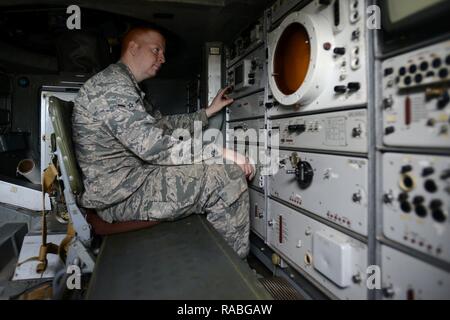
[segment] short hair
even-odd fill
[[[129,45],[131,41],[135,41],[143,35],[149,32],[154,32],[158,33],[162,36],[164,37],[163,33],[158,29],[153,27],[134,27],[129,30],[125,35],[122,40],[121,47],[121,56],[123,56],[128,49]]]

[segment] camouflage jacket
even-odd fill
[[[170,165],[181,164],[173,159],[174,150],[191,150],[191,140],[182,141],[171,136],[174,129],[179,128],[188,129],[192,134],[194,121],[201,121],[203,127],[209,122],[204,110],[191,114],[168,116],[163,116],[158,112],[152,112],[152,106],[144,101],[144,94],[127,66],[120,62],[110,66],[87,81],[81,89],[75,100],[72,122],[74,147],[78,163],[81,168],[85,191],[80,199],[80,205],[90,208],[105,209],[123,201],[138,189],[151,172],[161,165]]]

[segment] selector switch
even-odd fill
[[[337,47],[333,50],[334,54],[339,55],[345,55],[346,51],[345,47]]]
[[[413,169],[411,165],[404,165],[403,167],[402,165],[401,172],[403,174],[413,171],[411,170]]]
[[[389,135],[395,132],[395,127],[391,126],[387,127],[385,129],[385,135]]]
[[[433,174],[434,174],[435,171],[433,167],[427,167],[423,169],[422,173],[422,177],[427,177]]]
[[[348,87],[347,85],[349,91],[351,92],[355,92],[360,90],[361,88],[361,84],[358,82],[352,82],[348,83]]]
[[[334,89],[335,92],[339,94],[343,94],[346,93],[347,89],[347,87],[345,86],[335,86]]]
[[[299,185],[301,189],[305,189],[309,187],[311,184],[313,180],[314,175],[314,171],[312,167],[308,162],[304,161],[300,161],[297,165],[295,172],[296,177]]]

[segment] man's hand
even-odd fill
[[[247,179],[251,181],[254,178],[255,174],[255,165],[251,164],[248,158],[234,151],[227,149],[223,148],[223,155],[224,159],[227,159],[234,162],[235,163],[241,168],[245,175]]]
[[[228,97],[226,94],[230,89],[230,87],[227,87],[220,90],[217,95],[214,99],[211,104],[206,110],[206,114],[208,118],[212,117],[213,116],[219,112],[225,107],[231,104],[234,100]]]

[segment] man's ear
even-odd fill
[[[137,54],[138,44],[134,41],[130,41],[129,43],[128,50],[132,56],[135,56]]]

